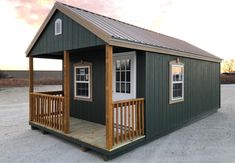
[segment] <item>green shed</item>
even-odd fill
[[[145,29],[88,11],[57,2],[54,6],[26,51],[27,57],[29,57],[30,90],[29,117],[29,123],[32,129],[39,129],[46,133],[50,133],[86,148],[91,149],[103,155],[106,159],[110,159],[149,142],[205,116],[217,111],[220,106],[220,65],[221,59],[184,41]],[[34,58],[62,59],[63,63],[63,90],[51,92],[34,92],[34,77],[33,62]]]

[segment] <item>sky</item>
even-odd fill
[[[225,60],[231,59],[235,59],[235,23],[234,19],[235,13],[235,0],[107,0],[58,0],[61,2],[76,6],[80,8],[84,9],[110,17],[151,30],[174,37],[184,40]],[[10,69],[14,70],[18,69],[23,70],[28,70],[28,60],[25,56],[25,52],[30,43],[51,9],[53,7],[55,0],[0,0],[0,18],[1,22],[0,31],[0,69],[5,70]],[[48,70],[54,70],[61,69],[61,62],[54,60],[36,59],[35,64],[35,69]]]

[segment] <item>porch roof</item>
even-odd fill
[[[157,52],[161,53],[198,59],[211,61],[216,62],[221,62],[221,59],[216,56],[209,53],[197,47],[179,39],[168,36],[152,31],[142,28],[101,15],[88,11],[71,6],[58,2],[56,2],[53,8],[39,30],[26,52],[27,56],[28,56],[31,50],[52,16],[57,9],[96,35],[110,45],[135,49],[147,51]]]

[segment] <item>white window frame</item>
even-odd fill
[[[80,62],[82,63],[78,63],[74,64],[74,99],[77,100],[88,101],[92,101],[92,64],[87,62]],[[87,81],[77,81],[76,78],[76,69],[78,69],[79,68],[88,68],[88,75],[89,80]],[[77,93],[77,83],[88,83],[88,96],[78,96]]]
[[[136,98],[136,52],[134,51],[129,51],[131,52],[114,53],[113,56],[113,79],[112,83],[113,87],[113,101],[117,101],[122,100],[132,99]],[[115,61],[117,60],[121,60],[124,59],[130,59],[132,60],[131,67],[131,87],[130,89],[131,93],[117,93],[116,90],[116,66]]]
[[[59,35],[62,34],[62,20],[59,18],[57,18],[54,24],[54,29],[55,35]],[[57,31],[57,26],[60,26],[58,27],[59,31]]]
[[[182,62],[176,61],[171,61],[169,64],[169,80],[170,78],[169,83],[169,104],[177,103],[180,102],[184,101],[184,64]],[[174,67],[181,67],[183,72],[182,73],[182,81],[173,81],[173,77],[172,68]],[[178,83],[182,83],[182,97],[175,97],[174,99],[173,94],[173,85]]]

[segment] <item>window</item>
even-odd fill
[[[90,63],[78,63],[80,64],[75,64],[74,69],[74,75],[75,73],[74,82],[74,93],[75,99],[82,100],[90,101],[92,100],[91,87],[92,76],[91,75],[91,67],[92,67]]]
[[[118,93],[126,93],[130,94],[131,92],[131,60],[129,59],[122,59],[120,60],[116,60],[116,91]]]
[[[59,35],[62,34],[62,20],[58,18],[58,20],[57,18],[54,25],[55,29],[55,35]]]
[[[174,61],[170,62],[170,97],[169,104],[179,102],[184,100],[184,64],[178,61]]]

